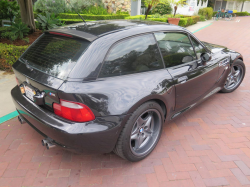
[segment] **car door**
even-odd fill
[[[201,62],[200,54],[206,52],[206,50],[198,41],[193,38],[191,42],[188,34],[181,32],[159,32],[154,34],[155,36],[162,54],[164,60],[165,66],[169,72],[172,76],[175,83],[176,95],[176,100],[175,111],[178,111],[182,109],[187,107],[192,104],[210,90],[216,82],[218,75],[218,67],[215,61],[210,59],[206,64]],[[194,43],[195,49],[192,43]]]

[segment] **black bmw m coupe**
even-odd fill
[[[121,157],[130,161],[138,161],[148,156],[156,146],[161,135],[163,125],[174,119],[197,105],[217,92],[229,93],[235,90],[241,83],[245,74],[245,68],[242,55],[225,47],[200,41],[190,32],[186,29],[178,26],[157,22],[119,20],[99,21],[75,24],[47,31],[32,44],[13,66],[14,71],[18,85],[12,89],[11,94],[19,115],[20,123],[26,122],[45,138],[41,142],[49,149],[57,145],[75,152],[86,152],[108,153],[113,151]]]

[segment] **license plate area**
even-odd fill
[[[25,93],[26,97],[33,101],[34,101],[34,100],[33,96],[36,95],[36,91],[28,86],[26,84],[25,87]]]

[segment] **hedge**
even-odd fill
[[[250,12],[249,14],[246,10],[245,12],[237,12],[236,15],[239,16],[249,16],[250,14]],[[213,12],[213,16],[214,18],[217,12]]]
[[[127,14],[117,15],[94,15],[80,14],[85,20],[104,20],[119,19],[126,19],[124,18],[129,16]],[[61,18],[59,19],[80,19],[80,16],[79,18],[78,14],[73,14],[61,13],[57,15]]]
[[[0,69],[6,71],[12,71],[12,66],[18,59],[28,47],[29,46],[19,46],[11,45],[0,43]]]
[[[180,18],[179,25],[179,26],[186,27],[193,24],[197,23],[200,19],[200,16],[181,16],[184,18]],[[147,20],[153,21],[166,22],[167,22],[168,18],[152,18],[152,16],[150,16]],[[127,19],[140,19],[141,16],[144,16],[142,15],[138,16],[131,16],[124,18]]]
[[[249,16],[250,14],[246,11],[244,12],[237,12],[236,15],[239,16]]]
[[[204,17],[208,20],[212,18],[213,14],[213,8],[209,7],[205,7],[207,8],[203,8],[199,9],[199,10],[198,14],[201,15],[206,16]]]
[[[188,19],[186,18],[180,18],[179,23],[178,25],[182,27],[185,27],[187,24]]]
[[[187,16],[183,15],[183,18],[187,18],[187,24],[185,25],[186,27],[197,23],[199,20],[200,22],[200,16]]]
[[[154,21],[165,22],[166,23],[168,19],[169,18],[149,18],[146,20]]]
[[[80,23],[84,21],[81,19],[59,19],[66,24]],[[94,20],[85,20],[86,22],[91,21],[96,21]]]
[[[127,19],[132,20],[135,19],[143,19],[141,20],[145,19],[145,15],[138,15],[134,16],[128,16],[124,18]],[[147,18],[151,18],[152,16],[153,15],[148,15]]]

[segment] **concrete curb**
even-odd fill
[[[211,22],[210,24],[203,27],[192,32],[193,33],[197,32],[213,24]]]
[[[15,112],[12,112],[0,118],[0,124],[9,120],[19,115],[17,111],[13,111]]]

